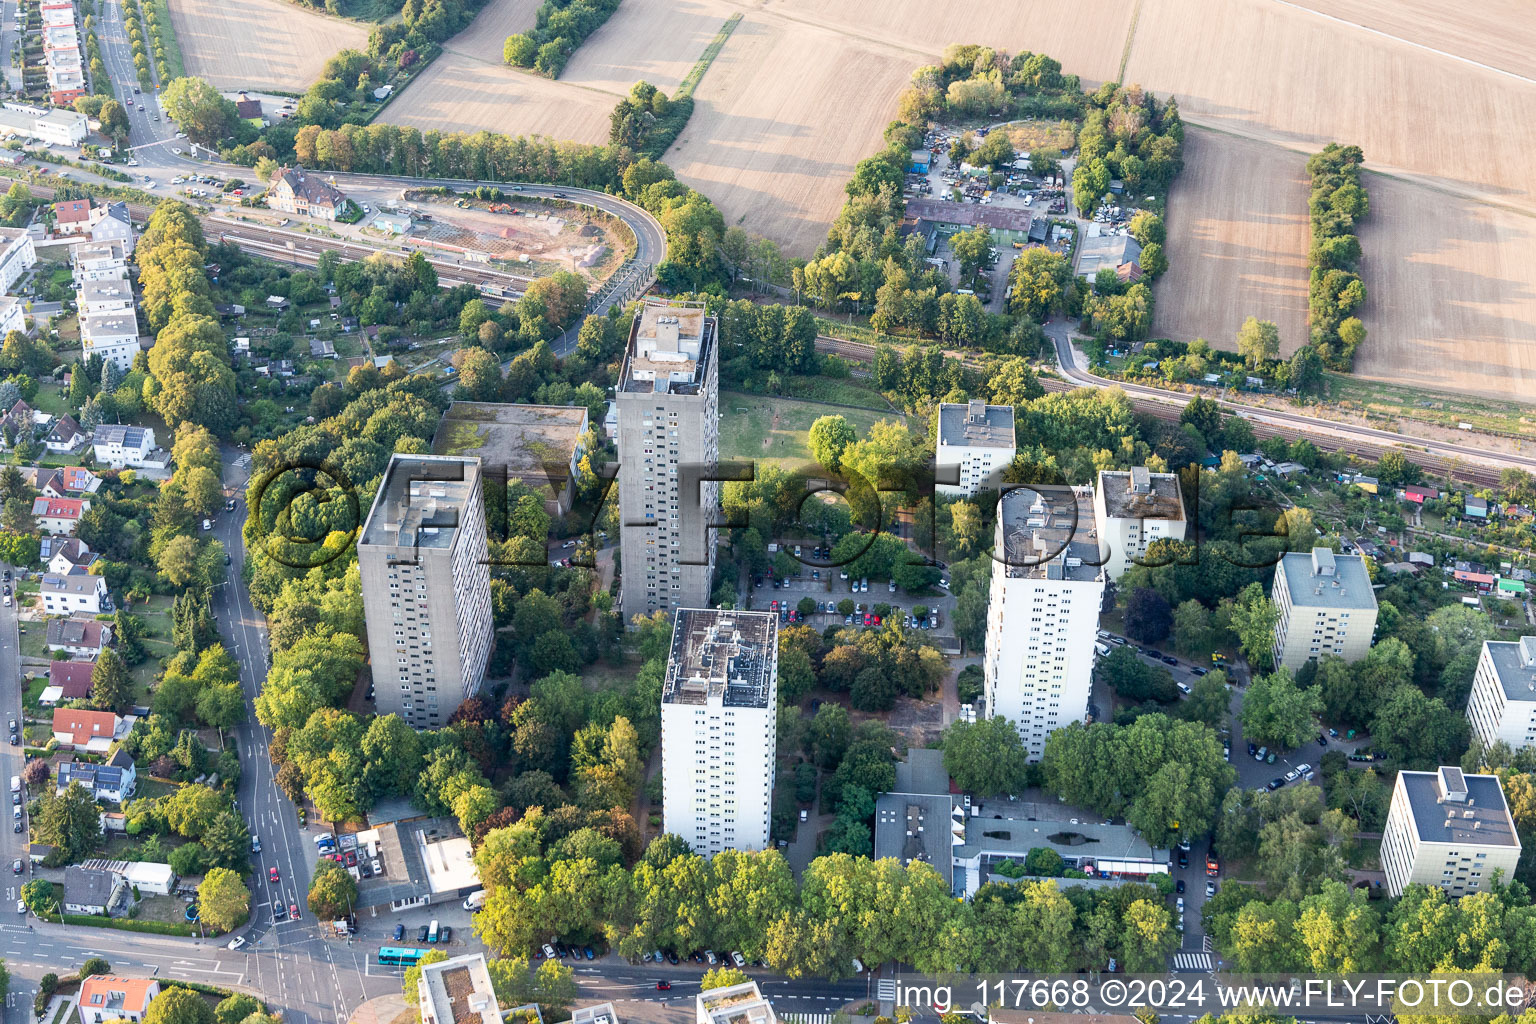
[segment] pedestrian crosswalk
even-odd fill
[[[1213,972],[1212,958],[1208,952],[1191,953],[1185,952],[1175,953],[1174,962],[1175,971],[1188,972]]]
[[[782,1019],[790,1024],[831,1024],[832,1014],[828,1013],[790,1013],[782,1015]]]

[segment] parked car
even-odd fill
[[[731,959],[736,968],[740,969],[745,968],[747,962],[742,954],[738,951],[732,951],[730,954]]]
[[[1175,882],[1176,893],[1183,894],[1186,890],[1186,885],[1184,879],[1179,879]]]
[[[1205,889],[1207,898],[1214,897],[1218,891],[1218,885],[1213,881],[1208,880]]]
[[[404,940],[405,926],[397,923],[393,933],[393,940],[398,941]]]
[[[553,948],[550,944],[547,943],[542,946],[541,951],[544,957],[551,960],[556,959],[556,954]]]
[[[424,944],[427,940],[429,929],[429,925],[421,925],[418,931],[418,937],[417,941]],[[550,952],[549,956],[553,957],[554,953]],[[545,946],[546,950],[549,950],[549,946]]]

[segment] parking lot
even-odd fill
[[[874,616],[873,607],[879,604],[889,604],[894,615],[910,616],[915,608],[927,608],[926,627],[914,624],[914,628],[929,628],[945,634],[952,633],[952,616],[955,600],[945,589],[937,588],[925,593],[913,595],[882,581],[842,580],[837,569],[809,570],[819,572],[822,578],[799,576],[777,581],[764,577],[748,583],[750,589],[743,606],[758,610],[774,610],[773,602],[777,601],[785,622],[799,621],[797,606],[800,600],[808,597],[817,603],[818,611],[806,619],[806,623],[820,629],[833,625],[878,625],[872,620],[865,624],[862,615]],[[846,614],[836,609],[843,600],[849,600],[862,609],[851,623]],[[856,592],[851,588],[867,582],[867,589]]]

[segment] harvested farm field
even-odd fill
[[[1370,291],[1362,316],[1369,333],[1355,360],[1355,373],[1398,383],[1464,391],[1528,401],[1536,394],[1536,276],[1536,217],[1429,193],[1413,184],[1371,174],[1363,179],[1371,198],[1371,212],[1358,231],[1365,256],[1362,272]]]
[[[609,133],[609,115],[619,97],[573,86],[485,62],[455,51],[446,51],[385,110],[385,121],[445,132],[486,130],[514,135],[535,135],[586,143],[606,143]]]
[[[716,0],[625,0],[614,14],[580,46],[562,72],[559,82],[610,91],[621,97],[638,81],[645,80],[671,96],[732,12],[732,8]]]
[[[762,9],[793,21],[827,28],[853,38],[905,49],[914,55],[913,67],[932,62],[952,43],[977,43],[1016,53],[1024,50],[1045,53],[1062,63],[1063,69],[1095,84],[1116,79],[1123,46],[1135,5],[1118,0],[1031,0],[1027,3],[945,3],[939,6],[928,0],[767,0]],[[878,96],[860,88],[860,95]]]
[[[1530,16],[1532,8],[1523,0],[1482,0],[1478,4],[1452,5],[1440,0],[1290,0],[1291,5],[1362,27],[1369,28],[1430,49],[1526,77],[1536,76],[1536,24]]]
[[[880,148],[882,132],[893,115],[898,95],[915,66],[912,55],[754,12],[744,17],[695,93],[695,111],[686,129],[665,157],[680,179],[709,196],[722,209],[726,222],[772,238],[793,254],[808,256],[825,235],[845,196],[843,187],[855,164]],[[857,82],[858,101],[847,95],[851,82]]]
[[[1536,83],[1481,68],[1371,29],[1353,28],[1279,0],[1143,0],[1124,78],[1162,94],[1173,93],[1185,118],[1309,152],[1332,140],[1361,145],[1370,167],[1406,175],[1453,192],[1536,209],[1536,180],[1529,171],[1536,159]]]
[[[588,143],[601,143],[607,140],[610,113],[619,96],[551,80],[507,67],[501,59],[505,37],[532,27],[539,0],[492,0],[467,28],[445,43],[443,53],[387,109],[385,120],[426,130],[475,132],[485,130],[515,135],[537,135]]]
[[[365,47],[369,29],[364,25],[329,17],[283,0],[169,0],[172,20],[188,75],[203,77],[219,89],[304,91],[316,80],[326,60],[342,49]]]
[[[1280,147],[1190,126],[1186,128],[1185,167],[1169,197],[1166,251],[1171,265],[1158,284],[1153,336],[1185,341],[1201,336],[1218,348],[1235,351],[1237,330],[1249,315],[1273,321],[1279,326],[1283,353],[1288,355],[1307,341],[1309,224],[1307,209],[1309,188],[1304,155]]]

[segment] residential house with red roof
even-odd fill
[[[33,500],[32,514],[37,521],[40,531],[56,535],[68,535],[72,536],[82,516],[91,509],[91,503],[88,499],[56,498],[40,496]]]
[[[134,978],[111,975],[92,975],[81,983],[78,1002],[79,1024],[103,1024],[112,1020],[142,1021],[150,1005],[161,992],[159,980],[152,978]]]
[[[53,712],[52,733],[59,746],[67,749],[82,750],[103,753],[107,751],[123,726],[123,719],[111,712],[77,709],[58,708]]]
[[[55,219],[55,233],[60,235],[83,234],[89,231],[91,224],[91,205],[89,200],[81,199],[72,199],[53,204]]]

